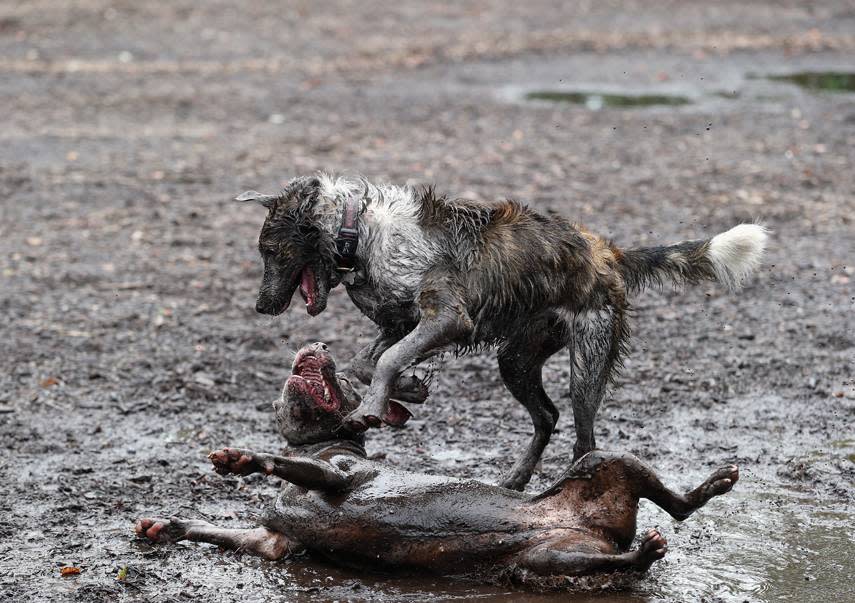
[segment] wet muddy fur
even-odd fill
[[[422,190],[325,177],[296,179],[277,197],[248,192],[240,199],[257,201],[270,210],[258,240],[265,267],[257,305],[259,311],[274,315],[285,309],[298,285],[307,303],[307,311],[314,316],[325,308],[328,291],[342,280],[335,268],[334,237],[345,197],[362,196],[357,278],[344,282],[349,295],[359,309],[379,326],[379,336],[353,359],[349,371],[370,387],[360,406],[350,414],[349,425],[356,430],[403,422],[410,411],[391,413],[388,403],[400,371],[451,345],[461,352],[480,346],[496,345],[502,379],[515,398],[528,410],[535,430],[528,448],[501,484],[519,490],[528,482],[556,424],[559,412],[542,387],[541,368],[547,359],[564,348],[571,350],[572,378],[570,393],[576,432],[575,459],[596,447],[593,429],[595,415],[628,347],[628,295],[650,285],[716,280],[734,288],[757,267],[765,245],[766,231],[758,225],[741,225],[710,239],[665,246],[625,250],[554,214],[544,215],[513,201],[487,205],[437,195],[431,187]]]
[[[625,570],[644,571],[667,552],[667,543],[655,529],[647,532],[636,550],[628,550],[635,536],[638,499],[647,498],[681,521],[714,497],[728,492],[739,478],[736,466],[719,468],[703,484],[684,494],[677,493],[663,485],[652,469],[633,456],[594,450],[575,462],[555,484],[540,495],[530,496],[474,481],[402,471],[365,458],[361,434],[341,430],[342,411],[329,406],[319,388],[333,362],[325,347],[315,344],[299,352],[292,374],[309,382],[308,388],[285,387],[275,406],[280,431],[286,436],[297,433],[302,425],[313,431],[313,443],[293,446],[284,456],[231,448],[214,451],[209,457],[218,473],[245,475],[257,473],[278,477],[286,482],[275,504],[267,510],[262,526],[245,529],[224,529],[199,520],[176,518],[141,518],[134,527],[138,536],[159,543],[196,540],[277,560],[305,549],[349,567],[403,568],[453,575],[471,574],[490,579],[503,576],[525,581],[546,577],[587,575]],[[315,418],[304,411],[313,400],[319,412],[331,416],[325,438]],[[345,412],[358,404],[344,384],[340,384]]]
[[[472,481],[389,471],[393,479],[388,484],[382,466],[360,457],[354,449],[339,449],[332,443],[320,456],[277,456],[237,449],[223,449],[210,455],[218,472],[245,475],[256,472],[275,476],[290,482],[266,517],[265,526],[245,529],[223,529],[203,521],[177,518],[142,518],[136,524],[136,534],[158,544],[186,540],[203,542],[276,560],[307,549],[349,567],[409,568],[450,575],[476,574],[491,578],[511,572],[523,581],[526,576],[576,576],[625,570],[645,571],[667,552],[667,543],[655,529],[645,533],[637,550],[628,550],[635,535],[638,498],[650,499],[678,520],[686,518],[713,497],[728,492],[739,478],[736,466],[722,467],[692,491],[680,495],[664,486],[651,469],[633,456],[596,451],[581,458],[557,484],[539,496],[527,497]],[[395,520],[367,522],[359,513],[370,496],[376,496]],[[334,504],[336,519],[331,524],[325,516],[324,506]],[[424,481],[454,493],[450,496],[424,487]],[[454,506],[477,509],[468,516],[456,513]],[[286,515],[297,507],[302,511],[299,522]],[[458,520],[453,529],[444,524],[452,516]],[[391,505],[384,499],[394,491],[396,500]],[[443,515],[429,516],[438,507]],[[495,524],[497,513],[503,521]]]

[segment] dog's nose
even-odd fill
[[[257,313],[265,314],[267,309],[265,304],[260,300],[258,300],[255,306],[255,309]]]

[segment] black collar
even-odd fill
[[[360,199],[350,196],[345,199],[344,211],[341,224],[338,230],[335,241],[337,256],[337,270],[341,272],[351,272],[356,269],[359,234],[358,226]]]

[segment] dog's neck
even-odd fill
[[[358,199],[358,244],[356,252],[357,261],[363,268],[370,265],[372,247],[391,233],[404,227],[411,227],[419,220],[419,205],[411,188],[386,184],[375,185],[363,179],[351,179],[322,176],[319,196],[313,211],[318,224],[329,236],[335,239],[343,222],[347,200]]]

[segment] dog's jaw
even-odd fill
[[[305,303],[308,314],[314,316],[318,314],[319,310],[317,305],[318,299],[318,288],[316,279],[312,266],[306,265],[301,272],[299,291]]]

